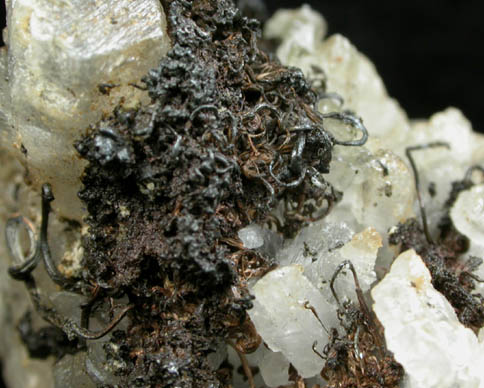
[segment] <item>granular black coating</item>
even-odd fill
[[[82,179],[84,186],[79,195],[87,207],[89,231],[83,242],[84,250],[85,280],[102,288],[101,295],[111,292],[125,293],[134,307],[129,313],[131,324],[125,334],[117,334],[118,345],[123,349],[123,374],[127,387],[223,387],[227,379],[208,365],[207,356],[221,340],[230,338],[239,343],[255,343],[248,340],[246,310],[252,306],[246,283],[248,278],[258,276],[270,268],[270,260],[242,247],[236,231],[253,222],[266,223],[275,218],[269,214],[280,200],[286,204],[282,220],[276,222],[284,235],[292,235],[313,218],[324,200],[329,207],[341,197],[321,176],[328,172],[334,140],[323,128],[321,116],[314,109],[319,96],[299,69],[281,66],[274,58],[258,49],[259,22],[243,17],[229,0],[162,1],[167,16],[172,48],[157,68],[150,71],[143,80],[152,101],[150,105],[132,110],[120,108],[93,128],[90,134],[75,144],[79,154],[89,162]]]

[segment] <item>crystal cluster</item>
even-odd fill
[[[430,119],[411,122],[397,102],[389,97],[372,63],[342,36],[336,35],[323,40],[327,25],[321,17],[306,6],[298,10],[280,10],[266,24],[265,37],[282,41],[276,53],[283,63],[301,68],[309,78],[326,84],[328,96],[320,101],[320,112],[351,110],[361,117],[371,136],[365,146],[357,148],[336,147],[329,173],[326,177],[334,187],[343,192],[343,198],[325,219],[307,226],[292,241],[285,241],[282,249],[277,252],[276,260],[280,267],[267,275],[253,286],[252,291],[256,297],[255,307],[250,313],[255,326],[270,350],[283,353],[285,359],[278,365],[274,365],[271,377],[279,381],[288,376],[282,366],[288,361],[307,358],[312,352],[310,344],[289,335],[285,330],[295,325],[300,330],[311,327],[314,316],[295,312],[306,302],[312,305],[325,326],[337,327],[335,300],[328,284],[337,266],[345,260],[351,260],[358,274],[363,292],[370,290],[375,301],[374,310],[384,327],[387,345],[407,372],[406,386],[411,388],[460,386],[465,387],[484,386],[484,378],[476,361],[484,358],[484,349],[473,332],[459,322],[451,305],[430,283],[430,273],[418,255],[411,250],[400,255],[385,278],[378,283],[376,272],[384,273],[395,258],[395,252],[388,242],[388,234],[395,225],[419,214],[412,171],[405,155],[405,147],[438,141],[450,143],[450,149],[434,148],[415,152],[414,157],[420,176],[420,187],[427,210],[430,234],[437,234],[439,221],[445,214],[447,201],[453,182],[462,180],[468,167],[483,161],[484,137],[473,132],[470,124],[458,109],[451,108],[433,115]],[[476,185],[460,194],[450,213],[455,227],[471,241],[471,252],[482,258],[484,250],[483,208],[484,196],[482,185]],[[356,301],[353,279],[347,276],[337,280],[335,289],[339,296]],[[327,121],[325,128],[342,139],[352,135],[351,130],[340,123]],[[320,372],[316,367],[304,371],[303,377],[316,376]],[[327,334],[319,328],[307,335],[327,338]],[[296,280],[288,274],[302,270]],[[309,283],[319,289],[318,299]],[[296,285],[298,293],[288,292]],[[483,266],[475,272],[484,274]],[[329,93],[338,93],[342,100]],[[318,344],[325,340],[318,338]]]
[[[462,190],[451,205],[447,204],[454,182],[462,181],[469,166],[484,162],[484,137],[473,132],[470,124],[457,108],[448,108],[426,120],[410,121],[401,107],[388,94],[373,64],[340,34],[326,38],[326,21],[306,5],[297,10],[280,10],[266,24],[263,37],[280,41],[276,54],[284,65],[299,67],[312,82],[326,90],[317,107],[321,113],[350,111],[361,117],[371,137],[363,147],[334,147],[330,171],[324,178],[344,195],[325,218],[308,224],[294,238],[285,240],[265,226],[253,224],[237,232],[244,249],[257,251],[272,261],[274,269],[258,279],[251,279],[248,286],[255,297],[249,316],[263,342],[256,351],[243,357],[248,364],[260,371],[254,377],[255,386],[279,387],[293,383],[292,368],[305,383],[325,385],[320,375],[325,363],[318,354],[332,344],[331,329],[340,327],[342,306],[355,305],[367,300],[383,327],[386,346],[406,371],[406,388],[484,387],[484,347],[482,339],[461,324],[450,302],[432,286],[430,273],[421,257],[413,249],[397,255],[388,240],[396,225],[419,215],[414,177],[405,153],[406,147],[439,141],[449,143],[450,147],[420,150],[413,155],[420,177],[420,192],[427,211],[430,237],[438,235],[440,221],[448,215],[454,228],[470,240],[470,249],[455,266],[464,268],[468,256],[484,257],[484,185],[476,184]],[[7,0],[8,16],[7,47],[0,52],[0,115],[2,160],[8,161],[7,151],[15,154],[27,169],[33,187],[47,180],[54,186],[56,214],[80,221],[82,213],[77,197],[83,166],[71,145],[88,127],[120,105],[131,109],[150,101],[147,94],[137,83],[169,49],[165,16],[159,0],[66,0]],[[122,384],[122,378],[116,375],[119,360],[106,360],[106,347],[114,354],[121,350],[108,338],[89,344],[87,352],[64,356],[53,369],[39,362],[25,362],[27,373],[22,376],[15,366],[28,357],[14,336],[5,335],[0,342],[0,352],[13,387],[35,387],[45,373],[44,387],[78,384]],[[5,261],[1,261],[0,315],[6,332],[11,333],[19,317],[12,305],[20,300],[24,311],[27,299],[20,289],[10,286]],[[8,164],[0,176],[6,210],[16,212],[14,183],[22,181],[19,165]],[[234,348],[222,342],[208,358],[214,371],[228,361],[236,372],[243,363]],[[79,231],[75,238],[56,244],[67,253],[68,271],[80,271]],[[341,140],[352,140],[359,136],[349,125],[330,118],[324,120],[325,129]],[[344,262],[351,262],[358,277],[362,294],[355,293],[355,281],[348,270],[334,280],[333,275]],[[51,300],[62,308],[77,307],[80,301],[72,299],[72,294],[56,293]],[[243,375],[233,372],[233,388],[248,386]],[[101,311],[92,326],[107,322],[107,311]],[[31,207],[33,199],[25,192],[22,206]],[[484,279],[484,265],[473,273]],[[476,286],[484,296],[484,285]]]

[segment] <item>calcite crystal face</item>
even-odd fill
[[[464,327],[459,321],[453,308],[445,297],[432,286],[430,273],[422,260],[412,249],[399,255],[392,264],[390,271],[378,285],[373,288],[371,293],[374,300],[373,310],[384,327],[387,346],[394,352],[396,360],[402,364],[409,377],[408,386],[414,388],[484,387],[484,373],[481,365],[484,360],[484,345],[470,329]]]
[[[79,159],[72,143],[104,115],[111,113],[115,106],[121,103],[134,107],[148,100],[146,94],[134,86],[148,70],[156,65],[169,48],[165,16],[159,1],[133,0],[110,1],[80,0],[17,0],[9,3],[6,36],[7,49],[2,52],[3,71],[1,78],[9,80],[2,85],[2,99],[0,109],[3,119],[1,138],[2,147],[16,151],[17,156],[27,168],[35,189],[45,182],[50,182],[56,195],[55,206],[63,217],[81,220],[81,205],[77,198],[77,192],[80,188],[79,178],[85,165]]]
[[[311,377],[319,373],[322,368],[322,361],[317,354],[311,351],[312,346],[316,341],[318,349],[323,349],[328,341],[327,333],[314,314],[305,304],[307,303],[321,313],[320,319],[330,327],[334,322],[334,308],[322,298],[316,287],[302,274],[304,268],[299,265],[288,265],[272,271],[257,283],[252,289],[255,298],[254,308],[249,310],[249,314],[257,329],[270,349],[274,352],[280,352],[298,371],[302,377]]]
[[[484,243],[484,185],[480,184],[473,187],[468,190],[461,192],[454,205],[451,211],[451,216],[455,226],[459,231],[467,236],[473,244],[482,246]]]

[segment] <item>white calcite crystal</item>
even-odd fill
[[[450,215],[453,223],[457,230],[469,238],[472,244],[484,245],[484,184],[482,184],[473,186],[473,187],[460,193],[451,210]]]
[[[269,229],[260,226],[256,224],[252,224],[244,228],[243,228],[238,231],[238,236],[245,249],[255,249],[264,255],[273,258],[280,249],[282,245],[283,241],[282,237],[277,233]]]
[[[374,269],[378,251],[382,246],[382,238],[378,232],[372,227],[369,227],[361,232],[354,235],[351,241],[344,245],[339,251],[342,258],[352,262],[358,274],[360,285],[363,291],[369,290],[371,286],[376,280],[376,275]],[[345,279],[349,279],[350,283],[347,288],[354,288],[353,278],[346,277]]]
[[[384,149],[380,149],[373,154],[363,149],[356,152],[351,149],[338,149],[335,154],[327,180],[344,193],[342,202],[337,207],[348,209],[347,222],[354,220],[359,227],[371,226],[381,233],[386,233],[389,228],[415,215],[413,207],[415,199],[415,190],[412,173],[403,160],[391,151]],[[339,213],[330,214],[328,220],[337,221],[340,217]]]
[[[359,277],[361,287],[363,291],[369,290],[372,283],[376,281],[376,276],[374,268],[379,248],[382,246],[382,239],[380,235],[375,229],[370,227],[356,234],[344,223],[338,224],[323,222],[317,222],[303,229],[294,240],[286,242],[286,246],[278,253],[277,257],[279,265],[301,264],[304,269],[304,274],[320,291],[325,300],[336,308],[336,301],[330,290],[329,284],[333,275],[340,264],[347,260],[351,261]],[[350,276],[341,275],[335,283],[335,288],[339,297],[356,301],[354,279]]]
[[[317,348],[321,351],[328,342],[327,334],[314,314],[307,306],[313,307],[322,321],[330,327],[334,320],[335,309],[322,298],[321,294],[303,274],[303,268],[299,265],[289,265],[274,270],[266,275],[252,288],[252,292],[256,298],[254,302],[254,308],[248,311],[251,319],[260,335],[271,350],[275,352],[281,352],[288,361],[292,363],[302,377],[312,377],[321,371],[323,364],[323,360],[311,350],[313,345],[317,341]]]
[[[304,228],[298,236],[279,252],[277,257],[281,266],[263,277],[250,290],[256,298],[249,314],[259,334],[273,353],[268,353],[260,361],[261,374],[268,386],[282,385],[287,376],[287,368],[290,361],[302,377],[308,378],[316,376],[321,372],[323,360],[311,350],[313,343],[317,342],[317,349],[322,350],[328,341],[327,329],[339,326],[336,311],[338,306],[329,286],[332,276],[338,266],[346,260],[351,260],[358,274],[362,290],[369,290],[371,285],[377,280],[374,269],[378,251],[382,244],[381,236],[374,228],[368,228],[359,233],[355,234],[344,224],[339,225],[327,224],[319,222]],[[341,275],[335,285],[338,297],[357,301],[353,277]],[[323,327],[309,307],[312,306],[325,327]]]
[[[327,31],[327,25],[322,15],[315,12],[307,5],[303,5],[301,8],[294,10],[278,10],[268,21],[265,26],[264,36],[268,39],[280,39],[284,37],[276,52],[278,57],[284,62],[289,63],[291,59],[298,60],[309,56],[313,53],[316,46],[320,44]]]
[[[323,177],[342,193],[343,197],[327,217],[304,228],[276,254],[276,261],[280,266],[276,271],[294,271],[294,265],[302,266],[304,280],[292,280],[300,289],[297,293],[300,297],[307,281],[317,288],[328,306],[315,308],[325,324],[337,328],[338,322],[332,316],[337,306],[329,288],[329,282],[337,266],[346,259],[352,262],[359,277],[363,292],[371,290],[375,301],[374,309],[384,327],[388,346],[406,369],[409,387],[484,387],[484,375],[478,370],[484,355],[483,348],[473,333],[460,324],[453,309],[443,295],[434,290],[430,282],[430,275],[421,259],[412,250],[403,254],[395,261],[389,274],[379,284],[375,273],[376,267],[384,273],[395,257],[395,252],[388,244],[388,233],[397,224],[419,215],[414,177],[405,152],[407,147],[440,141],[449,143],[450,149],[443,147],[415,151],[413,155],[420,177],[420,192],[426,207],[431,235],[437,235],[439,222],[446,212],[445,203],[449,196],[452,182],[462,180],[469,166],[484,163],[484,137],[472,131],[471,124],[457,108],[449,108],[432,116],[427,120],[409,121],[404,111],[395,100],[389,97],[374,65],[343,36],[335,35],[325,39],[326,23],[322,17],[306,6],[296,10],[280,10],[265,24],[264,37],[281,41],[276,53],[283,64],[299,67],[316,85],[324,84],[329,97],[321,99],[318,107],[321,113],[352,111],[361,118],[371,137],[363,147],[335,147],[329,173]],[[484,189],[478,185],[461,193],[451,212],[451,217],[457,229],[471,239],[470,255],[484,256]],[[256,323],[260,335],[272,350],[279,350],[291,363],[290,352],[297,352],[299,357],[306,357],[305,348],[289,339],[284,349],[270,346],[286,337],[284,327],[310,325],[300,321],[304,315],[292,316],[290,304],[287,300],[279,308],[278,313]],[[264,306],[256,302],[250,316],[266,315],[269,303],[278,303],[285,290],[293,289],[288,275],[280,284],[270,272],[252,288],[257,299],[263,291]],[[348,126],[327,118],[323,126],[337,138],[345,140],[360,138],[360,134]],[[356,300],[353,278],[348,273],[336,279],[336,291],[341,298]],[[484,265],[476,273],[484,278]],[[342,96],[343,102],[335,97],[333,93]],[[280,364],[273,364],[274,371],[280,368]],[[316,374],[316,366],[311,372]]]
[[[133,107],[147,100],[147,93],[129,84],[137,84],[150,68],[155,67],[160,59],[169,48],[165,16],[159,0],[110,0],[101,2],[94,0],[17,0],[9,2],[6,39],[7,49],[2,51],[2,61],[7,60],[8,65],[0,68],[2,81],[1,85],[0,118],[2,129],[0,141],[1,146],[15,152],[28,169],[30,178],[36,187],[45,182],[51,182],[56,200],[53,205],[64,217],[80,219],[81,206],[76,194],[80,187],[79,179],[85,164],[80,161],[73,146],[74,141],[80,138],[90,125],[111,112],[116,105],[123,102]],[[101,93],[100,84],[114,86],[106,93]]]
[[[263,379],[266,385],[270,387],[277,387],[289,384],[289,372],[290,364],[286,357],[282,353],[278,352],[273,352],[267,349],[264,353],[259,363],[260,372]]]
[[[478,258],[484,258],[484,184],[479,184],[461,192],[450,211],[450,216],[453,223],[457,230],[464,235],[469,238],[470,246],[467,256],[474,256]],[[482,263],[473,274],[484,280],[484,266]],[[484,296],[484,283],[477,282],[476,287],[477,291]]]
[[[449,388],[453,387],[468,388],[484,387],[484,346],[470,329],[464,327],[459,321],[453,308],[445,297],[434,289],[431,283],[431,275],[421,258],[411,249],[397,257],[392,265],[391,270],[379,284],[373,288],[371,293],[374,300],[373,310],[385,328],[385,337],[388,347],[394,354],[396,360],[402,364],[408,376],[407,388]]]
[[[257,225],[251,225],[238,231],[238,236],[241,240],[245,248],[250,249],[254,249],[262,247],[264,244],[264,229]]]
[[[433,148],[414,152],[413,155],[418,169],[421,182],[421,194],[426,206],[429,228],[435,234],[439,222],[445,211],[444,205],[449,196],[452,182],[462,180],[469,166],[484,162],[484,157],[475,156],[476,152],[482,145],[482,136],[473,132],[471,124],[460,111],[454,108],[450,108],[435,114],[427,121],[421,120],[413,124],[413,128],[406,141],[406,145],[416,145],[439,141],[445,142],[450,145],[450,149],[443,147]],[[430,195],[429,188],[432,183],[435,187],[434,194]]]

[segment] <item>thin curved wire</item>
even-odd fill
[[[11,277],[17,280],[21,280],[25,283],[36,309],[42,317],[48,322],[62,329],[67,335],[71,339],[78,336],[84,339],[91,340],[99,339],[107,334],[121,321],[128,311],[132,309],[132,305],[125,306],[117,316],[104,328],[98,331],[92,331],[86,328],[81,327],[71,319],[63,316],[57,312],[55,308],[42,303],[41,297],[34,278],[31,273],[36,267],[42,258],[43,259],[46,270],[53,281],[62,286],[71,283],[69,279],[65,278],[57,269],[50,254],[47,237],[48,220],[50,211],[50,204],[54,199],[50,184],[44,184],[42,187],[42,215],[40,237],[36,242],[34,229],[32,223],[24,217],[20,216],[10,218],[7,222],[5,234],[8,251],[12,255],[13,259],[21,264],[10,266],[7,271]],[[19,244],[19,225],[24,225],[27,230],[30,242],[31,249],[27,258],[23,257]]]
[[[425,149],[439,147],[444,147],[450,150],[450,145],[447,143],[438,141],[425,144],[407,147],[405,151],[406,155],[409,160],[411,167],[413,171],[416,190],[424,231],[426,238],[428,243],[433,243],[428,227],[427,218],[425,208],[420,192],[420,180],[418,170],[412,155],[412,152]]]
[[[8,268],[8,272],[11,277],[17,280],[22,280],[32,272],[36,267],[41,259],[40,244],[35,239],[35,233],[32,223],[26,218],[22,216],[17,216],[7,220],[5,231],[5,235],[7,250],[11,256],[14,263],[20,263],[12,265]],[[27,230],[30,242],[30,251],[27,258],[23,257],[20,246],[19,237],[19,228],[21,225],[25,226]]]
[[[362,134],[361,138],[355,140],[345,141],[341,141],[332,136],[334,144],[338,145],[347,146],[362,146],[367,142],[368,138],[368,132],[366,128],[363,124],[360,118],[354,116],[346,113],[332,112],[333,113],[321,114],[317,115],[324,120],[328,118],[338,120],[350,125],[355,128],[359,130]]]
[[[291,182],[287,183],[283,182],[274,174],[273,169],[276,161],[277,160],[273,159],[270,164],[269,167],[269,172],[271,176],[275,181],[280,186],[288,188],[293,187],[299,186],[304,180],[305,176],[306,176],[307,168],[303,168],[303,169],[300,176],[296,179]]]

